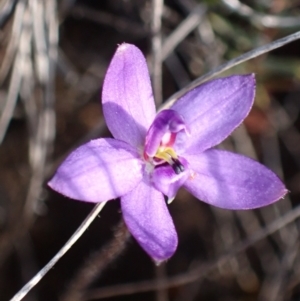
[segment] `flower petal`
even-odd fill
[[[147,65],[144,56],[138,48],[133,45],[123,43],[119,46],[110,64],[105,77],[103,86],[102,95],[103,110],[107,125],[113,136],[117,139],[125,141],[135,147],[141,147],[144,143],[146,132],[153,120],[156,114],[151,85]]]
[[[253,104],[255,93],[255,79],[253,74],[249,75],[239,75],[222,78],[211,81],[200,86],[189,92],[175,103],[170,109],[178,111],[183,117],[191,132],[191,138],[182,140],[180,137],[184,133],[179,133],[176,141],[179,145],[175,149],[181,150],[183,141],[186,148],[191,152],[199,153],[221,142],[243,121],[248,114]]]
[[[167,259],[172,256],[176,249],[178,243],[177,234],[171,217],[168,211],[163,195],[153,187],[151,185],[146,178],[137,187],[127,194],[121,197],[121,205],[124,219],[130,231],[135,238],[144,250],[158,263]]]
[[[153,184],[156,189],[160,191],[170,199],[174,198],[178,190],[188,178],[190,174],[188,163],[185,159],[179,158],[180,163],[184,166],[184,171],[178,174],[177,175],[171,165],[165,164],[158,166],[153,170],[151,179]]]
[[[283,197],[287,191],[280,179],[270,170],[259,163],[249,158],[226,151],[216,150],[210,149],[199,155],[186,155],[186,158],[190,164],[190,168],[194,170],[194,175],[184,183],[184,187],[198,198],[205,202],[218,207],[229,209],[251,209],[265,206],[274,202]]]
[[[89,202],[98,202],[105,201],[122,196],[132,190],[142,179],[141,164],[139,156],[133,148],[125,142],[112,139],[97,139],[81,146],[71,153],[61,165],[52,179],[48,184],[51,188],[68,197],[79,200]]]

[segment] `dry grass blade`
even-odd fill
[[[225,63],[193,81],[184,88],[179,91],[170,97],[163,106],[162,109],[169,107],[179,98],[183,95],[188,91],[194,88],[204,82],[209,80],[223,72],[237,65],[247,61],[278,48],[297,40],[300,39],[300,30],[298,32],[277,40],[268,44],[254,49],[240,56]]]
[[[21,22],[22,24],[22,28],[19,42],[18,47],[18,53],[14,62],[12,74],[9,87],[6,101],[4,106],[3,106],[0,118],[0,145],[4,138],[9,123],[13,114],[19,92],[21,86],[21,82],[23,75],[27,73],[28,63],[28,53],[30,53],[30,44],[27,42],[31,40],[32,31],[31,28],[31,17],[29,8],[27,8],[24,14],[24,16]]]
[[[22,32],[23,17],[25,9],[25,0],[22,0],[17,3],[14,15],[14,19],[11,32],[11,37],[5,52],[5,55],[2,62],[0,69],[0,84],[3,84],[4,81],[7,76],[10,69],[13,63],[13,61],[18,50],[21,32]]]
[[[46,273],[50,271],[51,269],[57,262],[72,246],[82,235],[92,222],[98,215],[103,208],[107,202],[103,202],[97,204],[91,212],[82,223],[66,243],[56,254],[46,266],[42,269],[23,287],[21,289],[10,301],[18,301],[22,300],[35,285],[44,277]]]

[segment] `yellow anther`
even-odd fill
[[[164,148],[159,148],[156,154],[155,155],[156,158],[161,159],[169,163],[170,164],[172,164],[173,160],[171,159],[176,159],[178,158],[176,153],[172,148],[168,147]]]
[[[170,164],[172,163],[172,159],[170,155],[164,152],[157,152],[155,156],[155,158],[161,159],[169,163]]]
[[[169,154],[172,158],[177,159],[178,159],[178,157],[176,153],[173,149],[174,148],[166,147],[164,151]]]
[[[170,164],[176,174],[179,174],[185,171],[185,169],[184,165],[180,162],[176,153],[173,148],[168,147],[164,148],[165,147],[160,147],[154,157],[154,158],[163,160],[164,161]],[[159,164],[163,163],[164,162],[159,162]]]

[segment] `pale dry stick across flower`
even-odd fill
[[[171,96],[163,105],[160,109],[162,110],[167,108],[171,106],[174,102],[185,94],[192,89],[201,84],[209,80],[223,72],[237,65],[245,62],[249,60],[271,51],[275,49],[279,48],[287,44],[300,39],[300,31],[295,33],[274,41],[265,45],[258,47],[227,62],[223,64],[202,76],[199,77],[193,81],[185,87]]]
[[[33,241],[28,232],[27,232],[18,239],[14,241],[14,251],[17,251],[17,254],[19,262],[21,279],[22,283],[25,283],[32,278],[32,276],[36,274],[39,271],[40,267],[38,264],[35,256],[34,247]],[[38,301],[38,292],[36,291],[32,291],[30,297],[27,301]]]
[[[258,55],[279,47],[290,42],[294,41],[300,37],[300,32],[294,34],[274,42],[259,48],[251,52],[241,56],[233,60],[228,63],[223,65],[215,70],[216,74],[231,66],[235,65],[248,59],[255,57],[255,55]],[[54,258],[45,268],[41,274],[40,273],[31,281],[26,285],[24,289],[21,290],[23,296],[25,296],[34,285],[40,281],[40,280],[46,273],[49,269],[49,267],[53,266],[57,261],[64,253],[62,254],[57,254]],[[209,78],[215,75],[212,71],[207,76],[199,78],[199,81],[205,78]],[[11,300],[20,300],[20,293],[18,293],[16,298]],[[182,89],[186,92],[188,89]],[[68,246],[68,242],[67,244],[64,246]],[[84,232],[82,230],[81,234]],[[183,94],[185,93],[180,92]]]
[[[87,217],[66,243],[49,262],[45,267],[40,270],[26,285],[21,288],[21,290],[9,301],[19,301],[23,299],[27,294],[45,275],[56,263],[72,246],[82,235],[86,230],[92,222],[98,215],[103,208],[107,202],[103,202],[95,205],[93,209]]]
[[[98,289],[91,289],[86,295],[85,300],[99,299],[113,297],[123,295],[127,295],[151,291],[160,288],[169,288],[184,285],[196,281],[201,277],[205,277],[207,274],[226,262],[231,258],[241,252],[268,236],[274,233],[289,224],[293,222],[300,217],[300,205],[283,216],[275,220],[266,227],[261,229],[246,239],[235,245],[227,252],[210,262],[202,264],[202,262],[194,265],[195,267],[185,273],[170,277],[162,282],[158,282],[154,280],[149,280],[125,284],[115,285],[109,287]]]

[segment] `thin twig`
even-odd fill
[[[103,202],[97,204],[75,232],[62,248],[58,252],[34,277],[24,286],[20,290],[10,301],[18,301],[28,294],[28,293],[46,274],[57,262],[73,245],[82,235],[97,216],[103,208],[107,202]]]
[[[225,63],[202,76],[196,79],[185,87],[176,93],[171,96],[164,104],[160,109],[164,109],[169,107],[178,99],[186,93],[202,83],[211,79],[221,73],[239,64],[247,61],[254,58],[290,43],[300,38],[300,31],[272,42],[268,44],[254,49],[244,54]]]
[[[37,258],[33,255],[35,255],[33,243],[32,239],[29,234],[27,232],[25,236],[24,234],[21,238],[14,242],[14,245],[20,262],[21,274],[22,278],[21,279],[26,283],[39,269],[37,261]],[[30,297],[27,301],[37,301],[38,299],[38,293],[37,291],[33,291]]]

